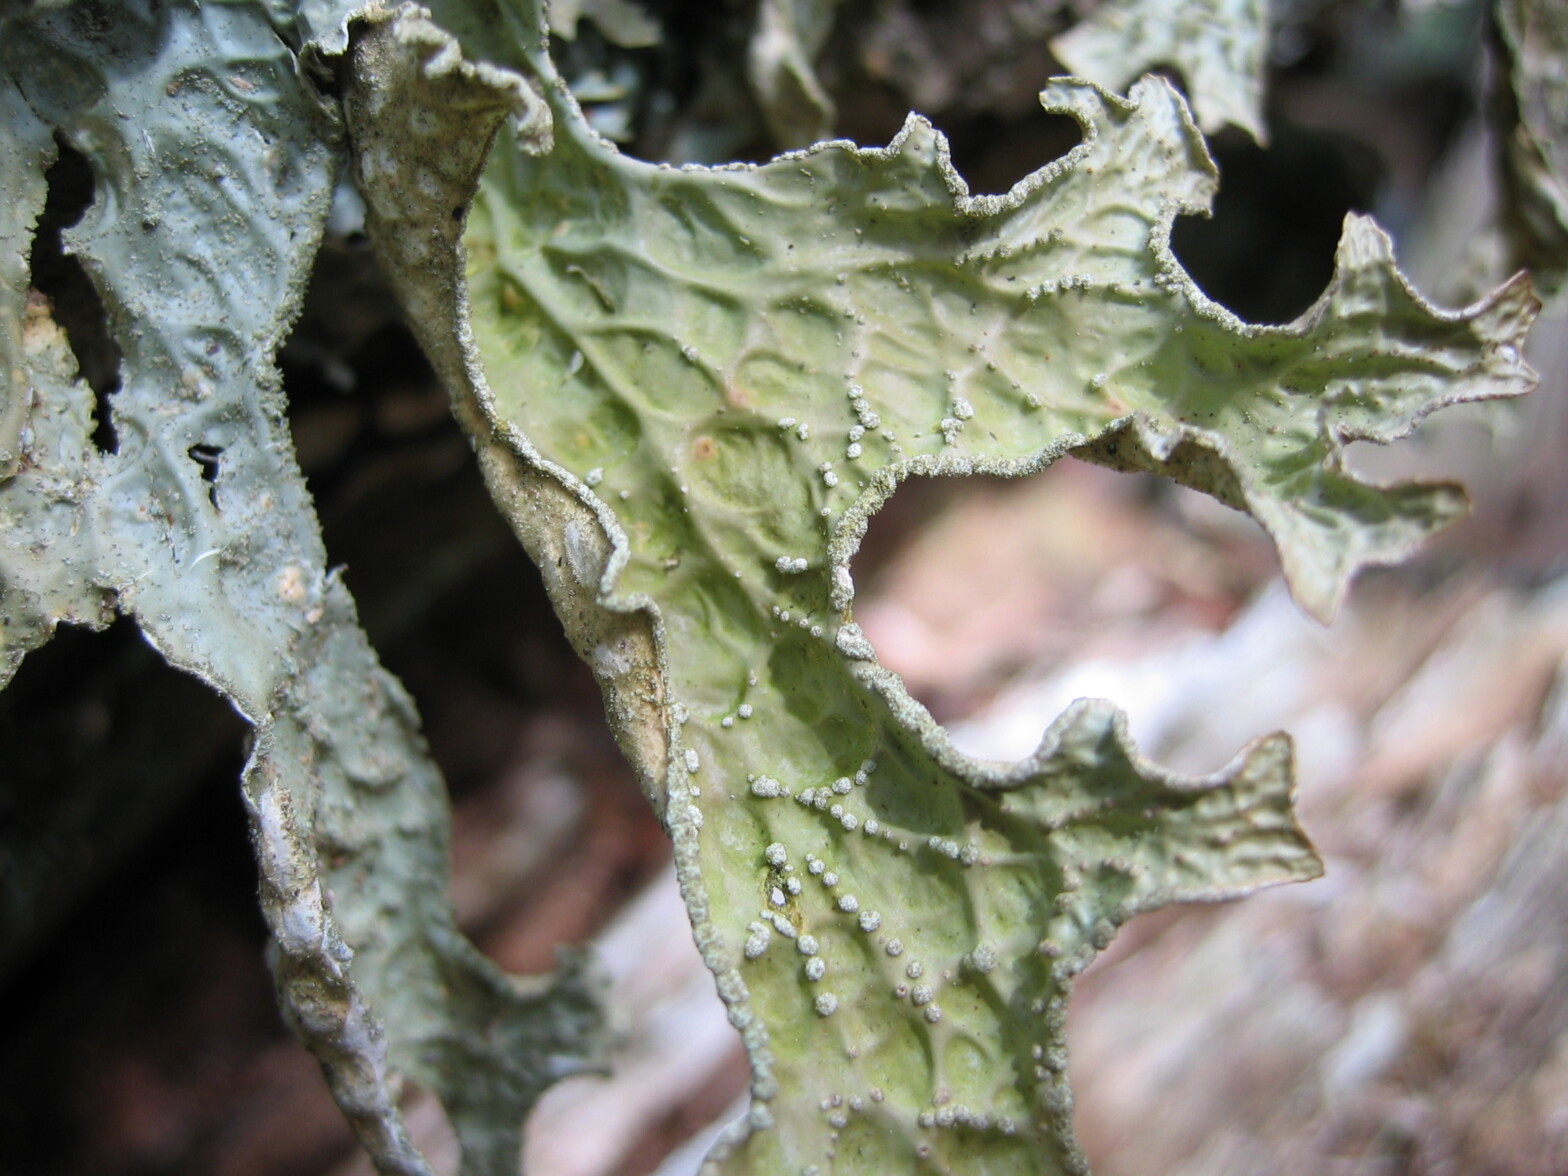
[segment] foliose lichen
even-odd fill
[[[1052,83],[1041,103],[1079,121],[1082,144],[999,197],[971,197],[934,128],[914,115],[885,150],[831,142],[754,167],[670,168],[633,161],[591,133],[551,63],[539,11],[526,3],[499,11],[496,25],[406,7],[357,40],[349,122],[375,235],[516,533],[540,563],[565,626],[604,685],[611,723],[669,829],[695,935],[751,1056],[753,1107],[708,1160],[719,1172],[1082,1172],[1065,1075],[1063,1016],[1071,981],[1131,915],[1172,902],[1226,898],[1317,873],[1320,865],[1292,816],[1290,742],[1267,736],[1211,778],[1181,779],[1139,758],[1109,703],[1079,702],[1047,729],[1034,756],[1006,766],[966,758],[885,668],[854,621],[850,561],[872,516],[910,475],[1028,474],[1069,453],[1118,468],[1155,470],[1251,513],[1274,538],[1296,598],[1326,618],[1358,566],[1397,559],[1464,506],[1455,486],[1369,484],[1344,468],[1348,440],[1393,441],[1438,406],[1524,392],[1532,377],[1518,350],[1536,303],[1522,278],[1455,314],[1432,309],[1398,276],[1387,238],[1366,218],[1347,220],[1332,284],[1304,316],[1283,328],[1246,325],[1202,295],[1168,248],[1174,217],[1207,209],[1216,174],[1183,100],[1162,80],[1144,79],[1125,100],[1079,81]]]
[[[169,663],[202,679],[229,700],[254,728],[242,784],[261,872],[261,901],[273,938],[272,964],[286,1016],[321,1061],[334,1094],[382,1171],[422,1175],[431,1170],[410,1142],[398,1103],[405,1077],[436,1090],[455,1123],[470,1171],[515,1171],[524,1114],[546,1084],[600,1063],[600,1012],[591,968],[572,958],[556,976],[517,981],[492,966],[456,931],[448,898],[448,805],[409,699],[369,648],[342,580],[328,565],[313,508],[294,456],[273,358],[298,310],[344,152],[336,106],[310,80],[333,48],[346,45],[347,9],[309,3],[297,12],[249,0],[11,6],[0,19],[0,345],[0,684],[63,622],[102,628],[118,613],[132,618]],[[118,447],[106,452],[93,443],[95,401],[45,300],[28,289],[27,257],[58,135],[91,165],[99,195],[65,243],[89,272],[123,354],[120,388],[109,398]]]

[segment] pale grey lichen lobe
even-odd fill
[[[506,978],[456,931],[445,887],[449,870],[446,799],[406,694],[380,665],[358,626],[351,597],[329,564],[288,431],[274,358],[298,310],[331,200],[341,154],[339,122],[305,79],[345,34],[349,6],[313,0],[297,11],[247,0],[175,0],[149,7],[61,5],[11,6],[0,17],[0,179],[19,202],[0,219],[0,601],[0,682],[63,621],[102,627],[118,613],[131,617],[171,664],[198,676],[226,697],[254,727],[244,782],[283,1012],[323,1065],[330,1087],[381,1171],[425,1175],[431,1169],[410,1142],[398,1102],[408,1078],[440,1093],[473,1173],[515,1172],[523,1114],[545,1085],[597,1059],[599,1013],[590,969],[570,961],[556,980]],[[37,300],[27,304],[18,351],[14,314],[27,292],[22,259],[42,193],[36,177],[54,133],[75,146],[92,170],[101,194],[65,240],[94,281],[124,361],[112,409],[120,447],[108,453],[94,445],[93,393],[77,379],[64,339]]]

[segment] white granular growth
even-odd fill
[[[767,847],[764,854],[766,861],[771,865],[777,867],[784,865],[788,858],[787,849],[780,843],[774,842]]]
[[[807,961],[804,968],[805,974],[809,980],[813,982],[820,981],[825,974],[826,968],[824,961],[819,957],[813,957]]]
[[[856,913],[859,909],[858,899],[851,895],[844,895],[839,898],[838,903],[839,909],[846,913]]]
[[[873,911],[862,911],[859,918],[859,925],[864,932],[869,933],[877,931],[881,927],[882,918],[879,912]]]
[[[838,999],[833,993],[822,993],[816,999],[814,1003],[815,1010],[819,1015],[824,1017],[832,1015],[838,1007]]]
[[[995,951],[987,945],[981,945],[969,954],[966,961],[973,970],[982,974],[988,974],[996,968],[998,961]]]

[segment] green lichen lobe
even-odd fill
[[[665,815],[696,936],[752,1057],[754,1107],[709,1160],[723,1172],[1083,1172],[1072,1136],[1061,1020],[1071,981],[1130,915],[1170,902],[1224,898],[1317,873],[1319,865],[1292,815],[1289,742],[1267,737],[1211,778],[1179,779],[1139,758],[1108,703],[1077,703],[1020,765],[980,763],[957,752],[854,625],[850,562],[869,519],[910,475],[1034,472],[1065,453],[1175,477],[1255,515],[1275,539],[1298,599],[1327,615],[1360,564],[1395,558],[1457,508],[1451,488],[1370,486],[1342,468],[1347,439],[1393,440],[1441,404],[1523,392],[1531,377],[1517,350],[1535,304],[1520,281],[1459,314],[1432,311],[1398,278],[1385,237],[1367,221],[1348,222],[1333,284],[1306,316],[1284,328],[1245,325],[1201,295],[1167,247],[1174,216],[1207,208],[1215,172],[1182,100],[1162,81],[1143,80],[1126,101],[1079,82],[1053,83],[1041,100],[1083,126],[1081,146],[1000,197],[970,197],[935,129],[917,117],[882,151],[830,143],[753,168],[661,168],[626,159],[587,130],[535,39],[510,62],[549,103],[555,132],[550,150],[499,135],[461,235],[448,234],[445,276],[401,271],[413,291],[444,281],[457,319],[422,326],[515,527],[543,562],[568,630],[607,683],[612,719]],[[604,641],[619,616],[634,658]]]

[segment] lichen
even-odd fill
[[[314,4],[296,18],[264,3],[194,1],[160,4],[45,6],[0,17],[0,178],[7,196],[0,218],[0,440],[9,474],[0,488],[0,683],[63,622],[102,628],[118,613],[133,618],[170,664],[198,676],[229,700],[254,728],[243,780],[284,1013],[321,1061],[334,1094],[382,1172],[427,1174],[397,1106],[406,1076],[441,1095],[474,1172],[515,1171],[524,1113],[549,1082],[598,1064],[600,1019],[591,968],[574,958],[556,976],[517,982],[491,965],[456,931],[448,898],[448,805],[409,699],[368,647],[346,588],[328,564],[311,502],[292,450],[274,357],[299,307],[344,150],[333,106],[305,80],[310,58],[346,32],[347,11]],[[108,453],[94,445],[94,399],[44,301],[27,293],[26,256],[56,133],[91,164],[101,194],[65,241],[92,277],[124,356],[122,385],[110,400],[119,447]]]
[[[1516,263],[1529,266],[1538,281],[1547,291],[1560,292],[1568,269],[1568,10],[1550,0],[1502,0],[1497,6],[1497,24],[1504,68],[1499,70],[1499,88],[1513,125],[1503,138],[1501,151],[1507,200],[1503,226]]]
[[[1241,128],[1261,143],[1267,138],[1263,104],[1269,28],[1267,0],[1194,0],[1174,6],[1161,0],[1102,0],[1085,19],[1051,42],[1054,54],[1070,71],[1118,92],[1146,71],[1168,65],[1181,71],[1193,109],[1203,130],[1214,132],[1228,124]]]
[[[1175,216],[1207,210],[1216,172],[1181,96],[1149,77],[1123,98],[1077,79],[1051,83],[1041,103],[1078,121],[1081,145],[999,196],[971,197],[936,129],[915,115],[885,149],[830,142],[756,166],[671,169],[630,160],[593,134],[552,65],[539,4],[444,0],[429,10],[248,0],[11,5],[0,27],[0,683],[64,621],[96,627],[129,615],[167,659],[226,696],[254,727],[244,781],[283,1004],[381,1171],[426,1174],[396,1105],[405,1075],[437,1091],[476,1173],[514,1171],[524,1113],[547,1083],[595,1064],[603,1043],[590,968],[570,959],[555,978],[505,978],[456,933],[446,897],[446,806],[408,698],[375,659],[327,557],[288,435],[273,356],[297,311],[348,138],[372,233],[506,516],[538,565],[568,634],[601,683],[612,728],[671,834],[694,934],[751,1057],[753,1108],[709,1157],[714,1171],[1078,1173],[1062,1021],[1072,980],[1132,915],[1172,902],[1228,898],[1320,869],[1293,814],[1290,742],[1265,736],[1210,778],[1180,778],[1139,757],[1109,702],[1076,702],[1020,764],[979,762],[959,753],[855,624],[851,562],[871,518],[912,475],[1032,474],[1064,455],[1167,475],[1252,515],[1270,533],[1298,601],[1327,618],[1359,566],[1397,559],[1464,508],[1455,486],[1370,484],[1345,468],[1346,442],[1397,440],[1437,407],[1523,392],[1532,379],[1519,348],[1537,304],[1521,278],[1458,313],[1432,309],[1397,274],[1387,238],[1366,218],[1347,220],[1332,283],[1306,315],[1280,328],[1245,324],[1201,294],[1168,247]],[[91,276],[124,357],[110,452],[93,443],[98,407],[26,266],[56,135],[82,153],[104,194],[65,240]],[[774,122],[799,129],[828,117],[808,61],[832,8],[828,0],[764,3],[752,73]],[[1260,128],[1251,80],[1262,10],[1248,0],[1245,27],[1144,45],[1184,69],[1204,122]],[[639,40],[618,2],[573,6]]]
[[[1456,314],[1431,309],[1397,275],[1386,237],[1366,219],[1348,220],[1330,289],[1299,321],[1280,328],[1247,325],[1203,297],[1168,249],[1173,217],[1207,208],[1216,174],[1181,97],[1147,78],[1124,100],[1081,82],[1053,82],[1041,102],[1080,122],[1082,145],[999,197],[970,197],[937,131],[914,115],[885,150],[832,142],[755,167],[671,168],[635,162],[592,134],[551,65],[537,11],[524,4],[461,48],[414,11],[377,26],[359,44],[350,121],[359,160],[377,160],[371,225],[508,518],[540,564],[567,629],[604,684],[611,722],[669,828],[694,933],[751,1056],[753,1109],[709,1158],[720,1172],[1082,1172],[1065,1073],[1063,1014],[1072,979],[1132,915],[1171,902],[1225,898],[1314,874],[1320,866],[1292,816],[1289,740],[1264,737],[1211,778],[1179,779],[1137,756],[1111,704],[1080,701],[1053,724],[1021,764],[979,763],[958,752],[854,625],[850,562],[870,518],[910,475],[1035,472],[1065,453],[1172,476],[1253,514],[1273,536],[1297,599],[1326,617],[1358,566],[1395,559],[1463,506],[1455,487],[1370,485],[1343,468],[1347,440],[1392,441],[1442,404],[1521,393],[1531,380],[1517,348],[1536,305],[1523,280]],[[406,133],[407,111],[427,108],[436,85],[450,118],[422,138]]]

